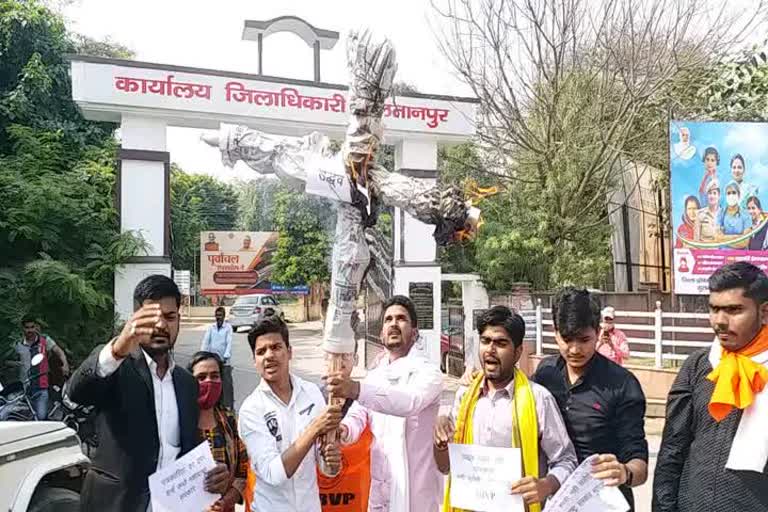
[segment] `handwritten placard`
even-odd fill
[[[204,482],[206,473],[215,467],[215,462],[212,456],[210,448],[207,442],[203,442],[187,454],[149,476],[149,483],[153,512],[178,511],[182,510],[191,512],[204,511],[221,496],[204,491]]]
[[[323,197],[336,201],[342,202],[351,203],[351,190],[350,181],[346,173],[346,170],[339,157],[329,159],[315,158],[311,158],[308,163],[307,168],[306,193]]]
[[[561,487],[557,493],[547,502],[544,512],[625,512],[629,510],[629,505],[619,489],[615,487],[606,487],[602,481],[594,478],[591,471],[592,462],[597,455],[593,455],[582,462]]]
[[[477,445],[449,444],[449,454],[451,466],[451,481],[450,498],[452,507],[481,512],[524,512],[524,503],[521,496],[510,494],[511,484],[521,478],[521,454],[519,449],[511,448],[486,447]]]

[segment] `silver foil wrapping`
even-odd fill
[[[436,185],[392,172],[373,164],[383,133],[382,116],[385,99],[390,96],[396,68],[395,52],[389,40],[376,40],[369,31],[350,34],[347,43],[347,58],[351,79],[347,100],[350,110],[350,117],[340,159],[332,156],[328,139],[317,132],[298,139],[280,138],[241,126],[221,133],[203,134],[203,140],[221,151],[223,164],[231,166],[240,159],[259,174],[274,174],[295,188],[305,191],[309,179],[331,166],[344,166],[351,190],[350,200],[337,197],[337,221],[332,254],[332,278],[329,304],[324,327],[323,349],[332,353],[349,353],[354,351],[354,333],[351,321],[363,279],[369,267],[372,249],[375,257],[380,244],[371,244],[372,240],[366,240],[365,225],[373,197],[385,205],[400,208],[419,220],[436,226],[435,237],[440,244],[447,243],[454,231],[462,228],[467,218],[467,209],[462,192],[454,188],[440,190]]]

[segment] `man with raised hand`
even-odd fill
[[[188,371],[175,364],[171,351],[176,342],[180,326],[179,310],[181,295],[175,282],[164,275],[151,275],[141,281],[134,290],[134,314],[126,323],[120,334],[106,345],[98,346],[75,372],[64,390],[72,402],[97,407],[96,426],[99,442],[91,453],[91,466],[85,477],[81,493],[82,511],[114,510],[124,512],[144,512],[151,509],[148,476],[171,463],[196,446],[199,409],[197,382]],[[226,465],[220,464],[206,476],[206,490],[222,495],[227,489],[229,475]]]

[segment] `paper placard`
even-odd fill
[[[203,442],[187,454],[149,476],[149,485],[153,512],[170,512],[177,511],[202,512],[218,500],[221,496],[204,491],[205,474],[216,466],[208,442]]]
[[[552,498],[547,501],[544,512],[627,512],[630,507],[620,490],[616,487],[608,487],[600,480],[593,478],[591,470],[593,461],[598,455],[593,455],[584,460],[571,475]]]
[[[350,182],[340,158],[335,158],[331,159],[311,159],[307,168],[307,176],[305,188],[306,193],[323,197],[340,202],[351,203],[351,191]]]
[[[516,448],[485,447],[477,445],[449,444],[451,484],[450,497],[452,507],[481,512],[524,512],[524,503],[521,496],[510,494],[511,484],[521,478],[521,451]]]

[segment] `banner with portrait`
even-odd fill
[[[679,294],[708,294],[708,277],[718,268],[733,261],[748,261],[766,270],[768,266],[768,240],[765,235],[768,228],[768,129],[768,123],[736,122],[704,122],[670,121],[671,212],[673,231],[673,268],[675,292]]]
[[[202,295],[235,295],[272,292],[271,274],[273,253],[276,249],[278,233],[274,232],[215,231],[202,231],[200,235],[200,271],[201,291]]]

